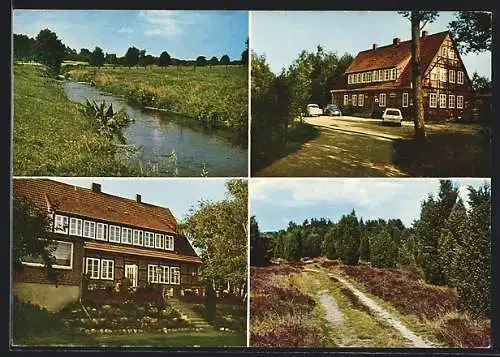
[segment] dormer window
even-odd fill
[[[121,229],[119,226],[109,225],[109,241],[112,242],[120,243],[121,239],[120,238]]]
[[[164,249],[165,243],[165,239],[163,234],[155,234],[155,248],[157,248]]]
[[[373,71],[373,81],[379,81],[379,72],[380,71],[377,70]]]
[[[95,222],[89,221],[84,221],[83,224],[83,237],[95,239]]]
[[[392,68],[390,73],[391,77],[391,80],[395,80],[397,76],[397,70],[396,68]]]
[[[69,233],[70,235],[81,236],[82,236],[82,219],[72,218],[74,217],[70,218]]]
[[[174,250],[174,237],[169,235],[166,235],[165,238],[166,238],[165,245],[165,249],[168,250]]]
[[[96,239],[98,240],[102,240],[106,241],[107,239],[107,233],[108,225],[103,223],[97,223],[96,235]]]
[[[56,214],[54,218],[54,232],[68,234],[68,228],[69,218],[66,216],[64,216]]]

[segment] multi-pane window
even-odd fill
[[[364,95],[362,94],[361,93],[358,97],[358,106],[363,107],[364,105]]]
[[[174,237],[172,236],[166,235],[165,238],[165,249],[168,250],[174,250]]]
[[[447,80],[447,70],[443,68],[441,68],[440,73],[440,79],[442,82],[446,82]]]
[[[380,71],[377,70],[373,71],[373,81],[379,81],[379,72]]]
[[[464,82],[464,73],[461,71],[457,71],[457,83],[459,84],[463,84]]]
[[[352,74],[349,74],[348,77],[348,84],[352,84]]]
[[[361,73],[357,73],[357,83],[361,83],[362,74]]]
[[[95,222],[91,221],[86,221],[86,219],[83,223],[83,237],[95,239]]]
[[[349,97],[347,94],[345,95],[344,96],[343,102],[345,106],[348,105],[349,101]]]
[[[449,73],[448,71],[449,78],[448,78],[450,83],[455,83],[455,71],[453,70],[449,70]]]
[[[70,218],[69,233],[71,235],[81,236],[82,234],[82,220],[80,219],[74,218]]]
[[[54,218],[54,232],[64,233],[67,234],[68,232],[68,222],[69,220],[67,216],[58,215],[56,214]]]
[[[73,243],[69,242],[61,241],[53,241],[49,246],[51,250],[51,255],[55,260],[52,265],[52,267],[62,269],[72,269],[73,253]],[[21,258],[22,263],[27,265],[38,266],[44,266],[45,262],[41,255],[26,255]]]
[[[101,262],[101,279],[109,280],[113,280],[114,278],[114,261],[112,260],[102,259]]]
[[[169,282],[169,267],[167,266],[159,266],[157,267],[158,275],[158,283],[168,284]]]
[[[430,93],[429,98],[429,107],[432,108],[436,108],[437,106],[437,94],[435,93]]]
[[[133,243],[134,245],[138,245],[143,246],[143,231],[141,230],[134,230],[133,233]]]
[[[144,234],[144,246],[147,247],[154,247],[154,233],[145,231]]]
[[[449,52],[449,57],[450,59],[454,59],[455,57],[455,53],[452,47],[451,49],[450,47]]]
[[[464,108],[463,107],[463,96],[457,96],[456,99],[457,108],[460,109]]]
[[[353,95],[352,96],[352,105],[355,106],[357,105],[357,95],[355,94]]]
[[[100,263],[99,259],[95,258],[86,258],[86,268],[85,273],[88,274],[91,279],[99,279],[100,275],[99,273],[100,271]]]
[[[372,80],[372,72],[367,72],[367,82],[371,82]]]
[[[179,285],[180,283],[180,268],[178,267],[170,267],[170,284],[175,284]]]
[[[437,80],[439,77],[439,68],[434,67],[431,71],[431,74],[430,79],[433,80]]]
[[[120,235],[121,229],[119,226],[109,225],[109,241],[112,242],[118,242],[118,244],[121,240],[120,239]]]
[[[132,229],[124,227],[122,227],[121,238],[121,242],[127,244],[132,244]]]
[[[442,57],[443,57],[447,58],[448,56],[448,48],[445,46],[443,46],[442,49]]]
[[[409,98],[409,94],[407,93],[403,93],[402,96],[402,107],[408,107]]]
[[[96,239],[99,240],[107,240],[107,233],[108,225],[103,223],[97,223],[96,230]]]
[[[158,274],[157,265],[153,265],[149,264],[148,267],[148,282],[153,283],[157,283],[158,281]]]
[[[439,107],[442,108],[446,108],[446,103],[447,95],[445,94],[440,94]]]
[[[385,69],[384,72],[384,79],[385,81],[390,79],[390,69]]]
[[[379,106],[381,107],[385,107],[386,105],[386,94],[382,93],[380,94],[379,95]]]
[[[378,79],[379,81],[383,81],[383,70],[378,70]]]
[[[165,245],[164,235],[162,234],[155,234],[155,248],[157,248],[164,249]]]
[[[391,80],[395,80],[397,76],[397,69],[395,68],[393,68],[390,70]]]
[[[455,96],[453,95],[449,95],[448,102],[448,107],[450,108],[454,108],[455,106]]]

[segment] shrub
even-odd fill
[[[475,321],[465,315],[452,314],[448,314],[436,322],[434,329],[442,341],[454,347],[470,348],[477,347],[488,347],[491,342],[491,328],[489,320]]]
[[[15,340],[27,336],[40,334],[45,332],[54,331],[60,329],[62,325],[57,314],[48,312],[45,308],[26,302],[21,301],[14,297],[12,308],[13,320],[12,327],[13,339]]]
[[[301,321],[295,320],[291,320],[282,324],[271,330],[256,333],[252,331],[250,337],[250,344],[255,347],[319,347],[323,346],[324,337],[320,328],[318,327],[305,324]]]

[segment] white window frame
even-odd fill
[[[430,79],[433,80],[438,80],[439,78],[439,68],[435,67],[431,70],[430,75]]]
[[[98,240],[107,241],[108,227],[108,225],[104,223],[97,222],[96,226],[95,239]],[[99,233],[100,226],[101,228],[102,235],[97,234]]]
[[[384,93],[380,93],[379,96],[379,107],[385,107],[386,105],[386,94]]]
[[[352,84],[352,74],[350,74],[347,76],[348,82],[348,84]]]
[[[448,97],[448,107],[451,108],[455,108],[455,95],[451,95],[451,93]]]
[[[386,81],[390,80],[390,69],[385,69],[384,72],[384,81]]]
[[[114,260],[106,259],[101,259],[100,264],[101,262],[101,267],[100,269],[101,273],[100,278],[103,280],[114,280]],[[109,268],[111,265],[111,274],[109,274]],[[106,269],[105,267],[106,264]]]
[[[158,276],[158,283],[165,284],[169,284],[170,280],[170,271],[168,266],[167,266],[159,265],[161,266],[157,266]]]
[[[367,72],[367,81],[368,83],[372,82],[372,71],[368,71],[370,72]]]
[[[133,240],[132,233],[132,229],[127,227],[122,227],[121,230],[121,243],[124,244],[132,244]]]
[[[453,47],[449,49],[448,52],[448,56],[450,59],[454,59],[455,58],[455,54],[454,49]]]
[[[430,93],[429,96],[429,107],[432,108],[437,108],[437,93]]]
[[[448,79],[449,83],[455,83],[455,71],[450,69],[448,72]]]
[[[447,95],[445,94],[440,94],[439,99],[439,108],[447,108]]]
[[[151,283],[158,283],[158,271],[157,269],[158,265],[148,264],[148,282]]]
[[[119,226],[113,225],[109,225],[108,240],[110,242],[121,243],[121,227]],[[113,235],[112,233],[113,231]]]
[[[164,249],[165,245],[165,241],[164,234],[155,233],[155,248]]]
[[[404,92],[402,95],[402,107],[408,107],[409,103],[409,93]]]
[[[99,258],[95,258],[87,257],[86,260],[85,274],[88,275],[89,273],[89,262],[93,262],[92,264],[93,266],[96,261],[97,263],[97,271],[92,270],[90,273],[89,278],[97,280],[100,279],[100,260]]]
[[[171,266],[170,269],[170,284],[175,285],[180,285],[181,281],[180,267],[175,266]]]
[[[359,94],[358,97],[358,105],[359,107],[363,107],[364,105],[364,94]]]
[[[174,236],[169,235],[165,235],[165,250],[168,250],[173,251],[174,249],[174,243],[175,241]]]
[[[442,49],[442,57],[447,58],[448,58],[448,48],[445,46],[443,46]]]
[[[344,104],[345,106],[349,104],[349,95],[345,94],[344,97]]]
[[[83,220],[83,227],[82,236],[86,238],[88,238],[95,239],[96,227],[96,225],[94,221]],[[86,226],[88,226],[88,231],[86,234]]]
[[[374,70],[373,73],[372,77],[374,82],[380,81],[379,80],[379,72],[378,70]]]
[[[456,108],[459,109],[463,109],[464,99],[464,97],[462,96],[457,95],[456,98]]]
[[[68,270],[72,270],[73,266],[73,262],[74,246],[72,242],[63,241],[57,240],[53,240],[52,243],[58,243],[69,244],[70,246],[70,261],[69,266],[67,265],[63,265],[53,264],[52,267],[58,269]],[[21,263],[24,265],[38,267],[43,267],[46,265],[43,263],[33,262],[23,261],[21,257]],[[38,238],[41,239],[43,238]]]
[[[144,244],[144,232],[141,230],[134,229],[133,232],[133,240],[132,244],[135,245],[143,246]]]
[[[68,234],[69,226],[69,218],[70,217],[62,215],[56,214],[54,216],[54,224],[53,231],[57,233],[59,233]]]
[[[145,231],[144,232],[144,246],[154,248],[155,244],[154,234],[153,232]]]
[[[357,83],[361,83],[362,79],[362,74],[361,73],[357,73]]]
[[[357,96],[358,95],[354,94],[352,96],[352,106],[356,106],[357,104]]]
[[[395,80],[397,77],[397,70],[396,68],[392,68],[390,71],[390,78],[391,80]]]
[[[443,68],[441,68],[440,71],[440,81],[443,82],[447,82],[448,72],[447,74],[447,69]]]
[[[377,81],[383,81],[383,70],[378,70],[379,74],[378,72],[378,76],[379,80]]]
[[[78,236],[82,236],[82,232],[83,224],[82,219],[77,218],[73,217],[70,217],[69,231],[69,235]],[[76,224],[76,228],[75,226]]]
[[[459,84],[463,84],[464,82],[464,72],[462,71],[458,71],[457,74],[457,83]]]

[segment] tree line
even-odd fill
[[[300,225],[290,221],[287,228],[277,232],[263,233],[259,231],[256,216],[251,217],[250,232],[251,265],[262,266],[269,264],[271,258],[282,258],[288,260],[298,260],[305,257],[315,257],[324,256],[330,259],[337,259],[348,265],[356,265],[363,261],[375,267],[386,268],[402,267],[422,270],[426,283],[451,286],[457,289],[461,308],[476,316],[488,316],[490,311],[491,269],[491,187],[486,183],[478,188],[468,187],[468,208],[459,196],[459,188],[451,180],[440,180],[438,196],[430,194],[421,203],[420,216],[407,228],[400,219],[371,219],[365,221],[357,216],[354,210],[344,215],[336,222],[323,218],[306,220]]]
[[[252,103],[252,131],[258,134],[252,136],[252,172],[278,156],[289,142],[298,136],[303,135],[304,127],[295,123],[293,120],[305,112],[307,104],[314,103],[323,106],[331,101],[329,92],[333,86],[344,82],[344,72],[353,60],[353,55],[346,53],[340,57],[318,45],[315,52],[302,51],[288,69],[282,69],[281,73],[276,76],[271,70],[265,56],[252,53],[252,80],[251,87]]]
[[[189,60],[173,58],[167,51],[163,51],[158,57],[147,53],[145,49],[139,49],[133,46],[129,47],[125,54],[120,57],[113,53],[105,53],[101,48],[96,46],[92,51],[86,48],[82,48],[78,51],[63,44],[56,34],[48,29],[44,29],[39,32],[35,39],[23,34],[13,34],[14,52],[14,59],[20,61],[38,61],[48,66],[50,70],[55,73],[59,73],[63,60],[72,61],[87,62],[92,66],[100,67],[106,64],[114,66],[124,66],[128,67],[141,66],[145,67],[153,65],[164,67],[172,65],[183,66],[246,65],[248,62],[248,39],[246,42],[246,49],[242,52],[240,60],[231,60],[227,54],[222,55],[220,59],[214,56],[209,59],[204,56],[199,56],[195,59]]]

